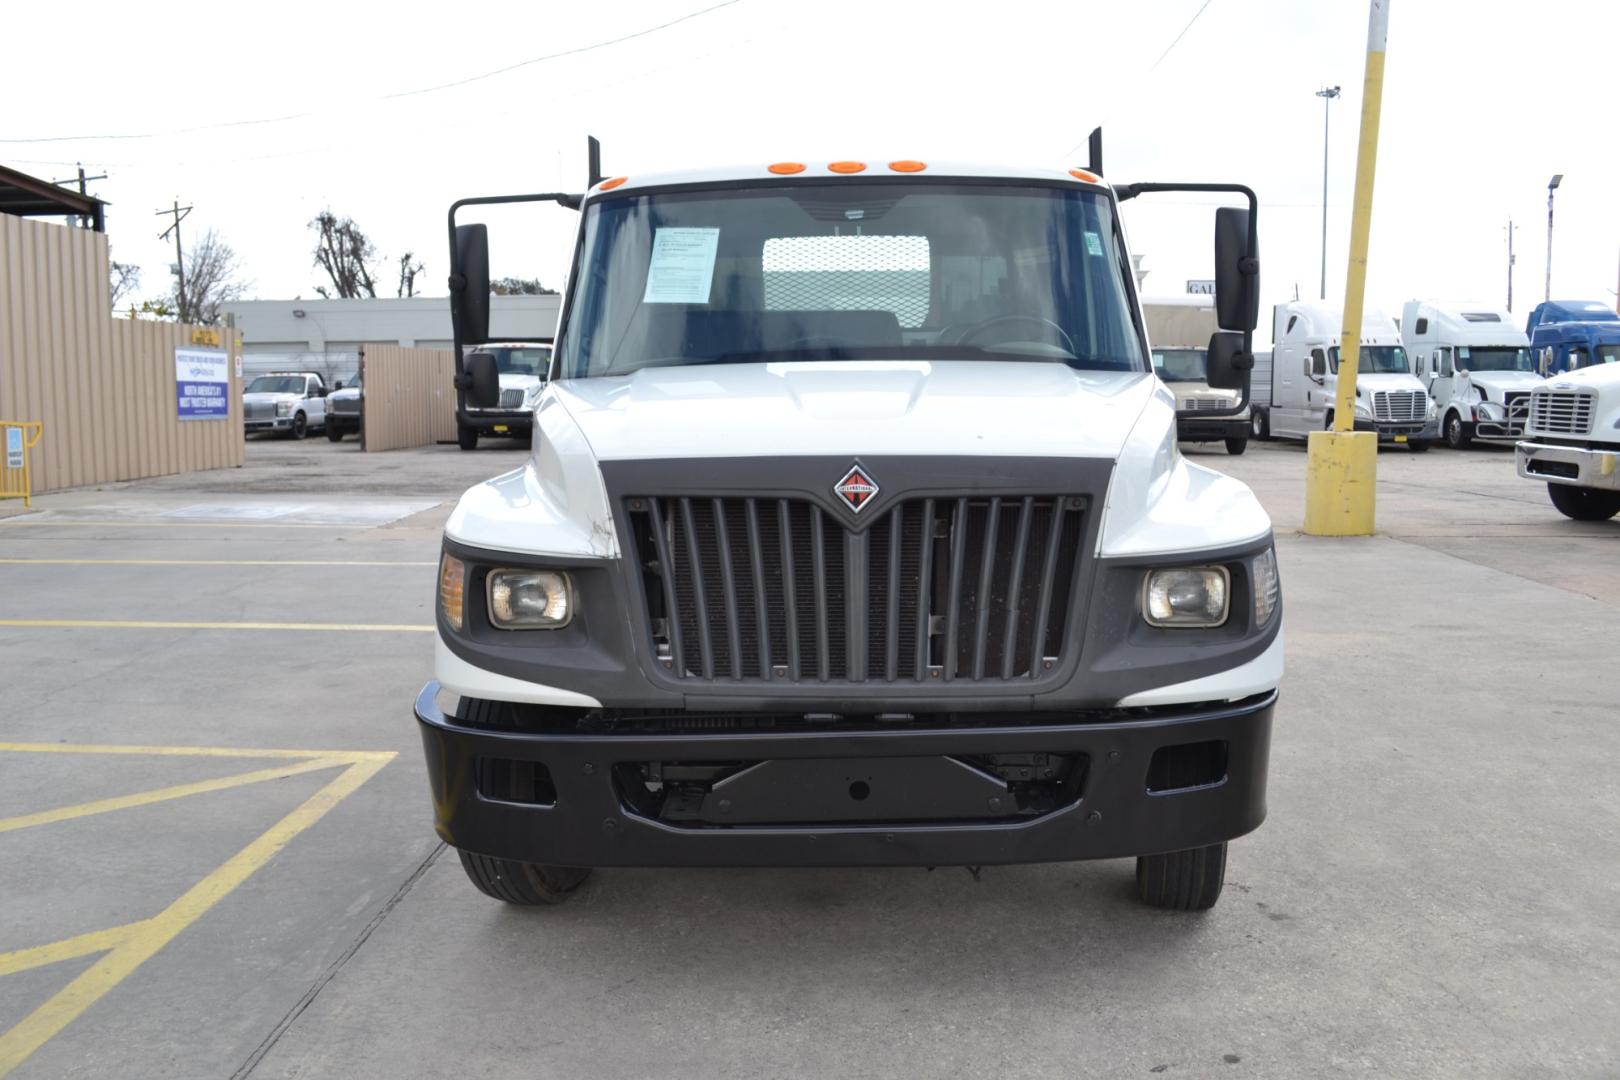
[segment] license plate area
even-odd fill
[[[1088,762],[1084,754],[1036,752],[986,755],[807,759],[715,762],[631,762],[618,765],[615,778],[622,801],[635,813],[670,824],[699,828],[757,825],[883,824],[991,821],[1037,817],[1079,801]]]

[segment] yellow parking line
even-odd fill
[[[396,755],[391,751],[368,751],[175,746],[157,746],[114,744],[76,744],[0,742],[0,752],[131,755],[146,756],[194,756],[213,757],[322,759],[349,764],[365,761],[388,761]]]
[[[31,1055],[272,858],[290,842],[381,769],[387,760],[367,759],[350,764],[343,772],[152,918],[101,933],[93,943],[111,950],[11,1029],[0,1034],[0,1077],[6,1076]],[[51,955],[50,950],[81,956],[97,951],[81,937],[0,956],[0,972],[24,969],[15,965],[39,966],[41,956]]]
[[[346,763],[340,760],[316,758],[311,760],[216,778],[66,806],[50,810],[0,819],[0,833],[38,825],[48,824],[200,794],[342,766]]]
[[[0,976],[11,974],[109,950],[124,943],[133,932],[149,920],[141,920],[134,923],[89,932],[42,945],[18,950],[0,955]]]
[[[0,619],[0,627],[31,628],[148,629],[267,630],[370,632],[433,632],[436,628],[431,624],[364,624],[185,621],[115,620],[50,619]]]
[[[96,565],[123,566],[222,566],[357,567],[431,567],[439,565],[432,561],[332,560],[188,560],[166,559],[78,559],[56,558],[0,558],[0,565]]]
[[[0,527],[36,526],[41,527],[68,526],[90,526],[146,528],[273,528],[314,529],[370,529],[381,523],[284,523],[257,521],[245,522],[189,521],[143,521],[66,519],[32,520],[25,518],[0,519]]]

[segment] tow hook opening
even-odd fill
[[[1211,740],[1161,747],[1153,753],[1146,778],[1146,788],[1149,794],[1166,794],[1223,784],[1227,778],[1229,747],[1227,740]]]

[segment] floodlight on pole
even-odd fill
[[[1550,301],[1550,291],[1552,256],[1554,194],[1561,184],[1564,174],[1555,174],[1548,183],[1548,216],[1546,273],[1545,278],[1544,301]]]
[[[1322,218],[1321,271],[1320,298],[1326,300],[1326,260],[1329,147],[1329,107],[1332,100],[1340,96],[1341,88],[1336,85],[1318,90],[1314,95],[1324,99],[1324,155],[1323,178]]]

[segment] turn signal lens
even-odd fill
[[[1101,177],[1089,171],[1077,168],[1069,170],[1070,175],[1084,182],[1094,184],[1102,184],[1103,181]]]
[[[904,173],[914,173],[924,171],[927,167],[925,162],[913,160],[900,160],[891,162],[888,167],[893,171]]]
[[[604,191],[611,190],[621,186],[626,183],[628,178],[624,176],[621,176],[603,181],[599,186],[599,190]]]
[[[852,174],[861,172],[866,169],[865,163],[856,161],[839,161],[830,163],[828,167],[829,171],[841,174]]]
[[[779,175],[793,175],[805,171],[805,165],[797,162],[778,162],[768,166],[768,172]]]
[[[1253,589],[1255,598],[1255,621],[1257,626],[1265,626],[1279,606],[1280,598],[1280,580],[1274,550],[1269,549],[1254,560],[1252,566]]]
[[[448,624],[456,631],[462,631],[464,623],[465,563],[450,554],[444,554],[441,561],[441,571],[439,581],[439,594],[440,608]]]
[[[503,629],[553,629],[565,626],[571,618],[571,597],[568,577],[560,572],[504,569],[490,572],[488,587],[490,620],[497,627]]]
[[[1229,600],[1228,573],[1224,567],[1198,567],[1148,571],[1144,582],[1143,611],[1145,620],[1152,626],[1185,628],[1218,626],[1226,622]]]

